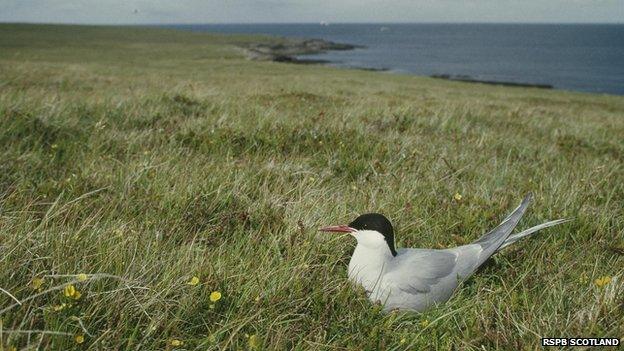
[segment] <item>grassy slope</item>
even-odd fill
[[[403,349],[433,346],[440,349],[539,348],[539,336],[623,336],[624,198],[624,98],[532,89],[494,87],[380,73],[246,61],[230,43],[259,39],[128,28],[0,25],[0,286],[24,303],[2,313],[2,344],[61,349],[165,349],[172,339],[184,340],[184,349],[248,348],[250,334],[266,349]],[[350,238],[317,234],[315,227],[347,222],[362,211],[383,211],[396,223],[398,246],[446,247],[473,240],[504,217],[529,190],[537,197],[521,228],[559,217],[576,217],[574,222],[548,230],[507,250],[460,289],[451,302],[423,314],[383,314],[346,280],[346,266],[354,244]],[[77,273],[106,273],[117,277],[94,276],[75,284],[83,297],[59,312],[50,307],[70,302],[58,289],[26,301],[37,292],[29,284],[34,277],[44,277],[43,291],[73,281]],[[7,329],[65,332],[70,335],[7,333]],[[614,279],[601,289],[592,282],[603,275]],[[223,298],[210,308],[209,293],[221,291]],[[0,291],[0,307],[9,306],[14,300]],[[86,334],[83,345],[74,344],[73,334]],[[186,285],[193,275],[201,278],[199,286]],[[456,191],[464,196],[460,202],[452,199]]]

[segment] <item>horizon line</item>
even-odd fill
[[[398,25],[421,24],[445,24],[449,25],[462,24],[473,24],[488,25],[493,24],[504,25],[624,25],[624,22],[518,22],[510,21],[506,22],[498,21],[476,21],[472,22],[466,21],[408,21],[386,22],[365,22],[361,21],[345,22],[330,22],[326,21],[310,22],[311,21],[303,22],[187,22],[149,23],[117,23],[95,22],[91,23],[73,22],[46,22],[24,21],[0,21],[0,24],[22,24],[45,25],[72,25],[95,26],[158,26],[213,25],[319,25],[323,24],[328,25],[356,25],[360,24],[379,25]]]

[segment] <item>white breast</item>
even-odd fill
[[[372,302],[381,302],[384,306],[384,310],[391,310],[396,308],[422,311],[437,303],[443,302],[449,299],[459,282],[456,267],[457,254],[451,250],[399,250],[399,254],[395,257],[381,250],[368,248],[362,245],[357,245],[349,265],[349,279],[363,286]]]
[[[383,276],[389,267],[390,261],[392,257],[391,253],[386,253],[381,250],[367,248],[362,245],[357,245],[349,263],[348,274],[350,280],[363,286],[373,301],[379,300],[383,300],[384,291],[382,281]]]

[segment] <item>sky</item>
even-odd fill
[[[0,22],[25,22],[103,24],[228,23],[315,23],[323,21],[333,23],[367,22],[470,22],[595,23],[624,23],[624,0],[316,0],[106,0],[0,0]]]

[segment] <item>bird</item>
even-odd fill
[[[347,233],[356,238],[357,243],[348,266],[348,276],[350,280],[362,286],[373,303],[380,302],[385,312],[396,310],[407,310],[421,312],[448,301],[461,283],[470,277],[494,254],[514,243],[542,229],[572,220],[567,218],[550,221],[530,228],[516,234],[510,235],[531,203],[532,194],[528,193],[519,206],[496,227],[470,244],[446,249],[406,248],[395,249],[394,238],[394,229],[391,222],[384,215],[377,213],[367,213],[361,215],[347,225],[337,225],[320,228],[323,232]]]

